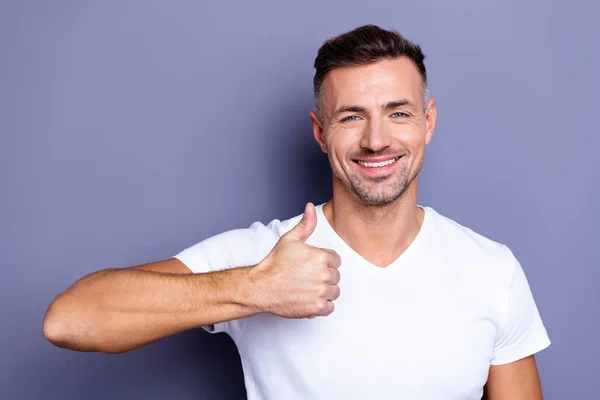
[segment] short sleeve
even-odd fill
[[[493,365],[507,364],[534,354],[548,347],[551,343],[535,302],[526,277],[521,265],[508,248],[506,248],[510,254],[514,268],[507,299],[506,317],[504,323],[500,328],[497,335],[495,345],[495,356],[491,363]]]
[[[207,273],[239,267],[255,265],[265,258],[275,245],[278,239],[276,225],[280,222],[275,220],[267,226],[257,222],[245,229],[237,229],[224,232],[211,237],[183,250],[173,257],[183,262],[193,273]],[[244,320],[235,320],[202,327],[210,333],[227,332],[233,338],[241,328]]]

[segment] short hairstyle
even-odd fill
[[[364,25],[353,30],[329,39],[320,47],[314,62],[315,73],[313,81],[313,88],[316,114],[322,118],[320,103],[322,83],[331,69],[342,67],[368,65],[379,61],[407,57],[415,64],[421,77],[423,105],[426,109],[428,98],[427,74],[424,62],[425,57],[419,45],[413,43],[394,30],[386,30],[374,25]]]

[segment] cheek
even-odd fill
[[[394,131],[394,135],[399,145],[405,148],[412,153],[419,153],[430,140],[425,130],[419,125],[408,124],[398,126]]]
[[[326,145],[330,159],[335,162],[343,165],[346,161],[347,155],[357,148],[353,147],[354,139],[352,135],[348,134],[343,134],[336,132],[329,135],[326,140]]]
[[[408,142],[413,142],[421,140],[424,140],[425,135],[426,131],[422,125],[419,122],[415,121],[406,122],[404,123],[399,123],[393,124],[390,128],[397,139]]]

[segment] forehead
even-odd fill
[[[366,107],[378,105],[394,100],[405,99],[418,103],[421,95],[421,78],[417,69],[413,62],[405,56],[390,60],[384,60],[371,64],[366,65],[336,68],[330,71],[323,82],[322,91],[322,100],[324,108],[336,108],[342,105],[360,105]]]

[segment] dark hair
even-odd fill
[[[382,60],[406,57],[413,61],[419,72],[422,82],[423,102],[427,102],[427,76],[423,53],[420,46],[411,42],[394,30],[386,30],[374,25],[365,25],[327,40],[320,48],[314,63],[315,73],[313,81],[313,86],[315,101],[315,110],[320,117],[320,93],[322,84],[329,71],[335,68],[341,67],[367,65]]]

